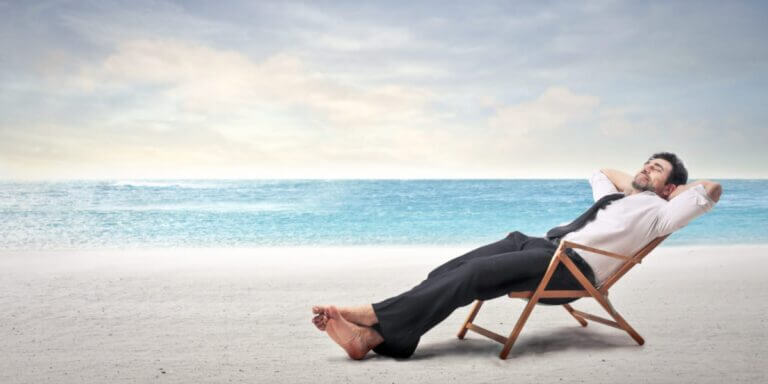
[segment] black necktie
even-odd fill
[[[589,222],[594,219],[598,211],[611,203],[613,201],[625,197],[625,195],[621,193],[616,193],[604,196],[597,201],[585,212],[569,224],[553,228],[546,233],[546,237],[551,240],[554,239],[558,239],[563,237],[569,233],[580,229]]]

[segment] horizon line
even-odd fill
[[[155,177],[143,178],[137,178],[30,178],[26,179],[18,178],[0,178],[0,182],[55,182],[100,181],[209,181],[246,181],[267,180],[271,181],[292,180],[315,181],[343,180],[352,181],[433,181],[470,180],[519,180],[523,181],[528,180],[585,180],[589,177],[574,178],[570,177],[563,177],[555,178],[549,177],[545,178],[527,177],[522,178],[516,177],[407,177],[400,178],[384,177],[365,177],[361,178],[355,177],[331,177],[327,178],[313,177],[249,178],[212,178],[208,177],[200,178],[159,178]],[[704,178],[689,178],[694,181],[701,180],[768,180],[768,177],[731,177],[727,178],[713,177],[706,177]]]

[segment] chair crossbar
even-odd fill
[[[469,324],[467,329],[482,335],[486,337],[496,341],[504,345],[508,340],[507,338],[501,335],[482,327],[475,324]]]
[[[540,298],[573,298],[586,297],[591,296],[588,291],[584,290],[548,290],[541,293]],[[532,291],[519,291],[507,293],[510,298],[515,298],[530,299],[534,293]]]
[[[591,320],[620,329],[622,329],[619,324],[614,321],[607,319],[581,311],[574,309],[573,313],[583,318]]]
[[[641,262],[633,259],[632,257],[618,254],[616,253],[610,252],[596,248],[568,241],[563,241],[565,248],[574,248],[586,250],[595,253],[627,261],[628,262],[637,263]]]

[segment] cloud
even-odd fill
[[[519,104],[498,108],[490,119],[489,123],[493,127],[498,129],[509,135],[526,137],[530,134],[551,134],[551,132],[567,126],[572,123],[582,121],[592,116],[600,103],[599,97],[577,94],[564,87],[552,87],[547,89],[533,101],[523,102]]]
[[[159,94],[167,102],[175,103],[184,112],[221,114],[222,107],[240,115],[250,107],[267,106],[283,107],[291,106],[308,108],[330,122],[354,128],[364,128],[396,122],[417,121],[423,117],[424,108],[432,96],[429,91],[404,85],[390,84],[362,89],[344,84],[307,69],[299,58],[290,55],[276,54],[261,62],[255,62],[238,52],[215,49],[201,44],[170,40],[140,40],[121,43],[116,52],[97,65],[84,70],[76,81],[86,90],[118,90],[128,88],[161,87]]]
[[[134,157],[134,165],[162,164],[192,168],[207,165],[250,167],[262,170],[290,169],[320,167],[360,168],[369,165],[441,162],[450,156],[450,152],[436,152],[435,144],[450,143],[455,137],[435,132],[440,120],[430,112],[430,104],[437,97],[428,89],[393,83],[364,87],[354,86],[307,67],[299,57],[278,53],[258,62],[239,52],[214,48],[200,43],[175,40],[144,39],[123,42],[103,59],[90,63],[66,78],[49,76],[50,87],[63,87],[81,103],[85,99],[98,100],[102,108],[93,110],[79,125],[71,120],[49,121],[36,125],[27,122],[27,131],[5,135],[11,140],[73,164],[94,162],[121,164]],[[15,161],[33,153],[24,149],[12,151]]]
[[[646,123],[631,121],[628,116],[629,112],[628,108],[600,108],[597,118],[598,118],[597,125],[601,134],[607,137],[617,137],[626,136],[649,130],[652,127]]]
[[[684,19],[675,18],[685,5],[600,2],[586,5],[567,2],[542,7],[534,3],[476,5],[412,3],[386,7],[354,3],[237,2],[214,9],[203,4],[139,0],[130,4],[106,1],[94,6],[52,1],[40,3],[10,2],[3,7],[4,23],[0,23],[0,45],[13,54],[0,62],[0,158],[24,175],[26,164],[39,164],[52,174],[97,163],[118,168],[129,164],[152,175],[158,168],[200,170],[209,167],[213,176],[239,167],[249,174],[391,176],[403,172],[431,176],[476,174],[505,177],[583,175],[584,164],[593,162],[595,146],[620,157],[642,155],[664,142],[686,150],[692,158],[713,159],[712,151],[722,151],[735,164],[764,164],[759,141],[764,137],[767,46],[759,37],[765,35],[764,6],[710,4],[695,9]],[[740,121],[730,122],[723,116],[741,116]]]
[[[412,49],[423,48],[429,43],[416,37],[407,25],[396,25],[395,23],[377,22],[369,18],[360,18],[360,15],[346,14],[352,10],[343,6],[329,12],[329,7],[313,7],[309,5],[286,2],[274,7],[273,11],[279,18],[286,18],[293,21],[293,26],[285,32],[295,35],[306,47],[319,50],[330,50],[345,54],[350,52],[369,51],[399,51]]]

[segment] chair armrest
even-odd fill
[[[561,246],[567,248],[571,248],[582,249],[591,252],[615,258],[631,262],[637,264],[639,262],[630,257],[607,251],[599,249],[576,243],[568,241],[561,240]]]

